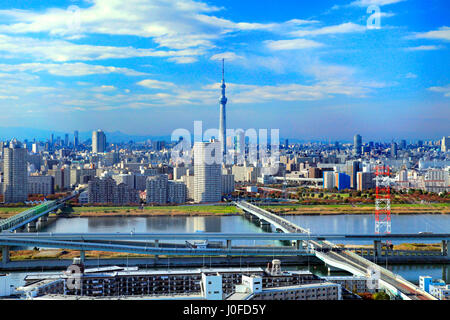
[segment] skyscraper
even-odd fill
[[[67,134],[65,134],[64,145],[67,147],[69,144],[69,135]]]
[[[4,178],[3,185],[4,203],[10,203],[23,202],[27,200],[28,196],[28,184],[27,177],[28,179],[27,166],[27,150],[22,147],[20,143],[14,140],[10,144],[9,148],[4,148],[3,152],[4,160]]]
[[[441,150],[442,152],[446,152],[450,151],[450,136],[446,137],[444,136],[441,141]]]
[[[77,147],[79,143],[79,139],[78,134],[79,134],[77,130],[75,130],[74,133],[74,147]]]
[[[225,89],[226,87],[224,77],[224,59],[222,59],[222,86],[221,84],[222,91],[222,95],[220,99],[220,114],[219,135],[219,140],[221,144],[223,154],[226,154],[226,107],[227,99],[225,95]]]
[[[106,151],[106,138],[105,133],[101,130],[100,129],[96,131],[93,131],[92,136],[92,152],[95,153],[102,153]]]
[[[362,139],[360,135],[358,134],[357,134],[354,136],[354,140],[353,153],[355,156],[359,156],[361,155]]]
[[[397,156],[397,152],[398,148],[397,147],[397,143],[393,142],[391,144],[391,156],[392,158],[396,158]]]
[[[217,202],[221,200],[222,186],[222,170],[220,161],[217,160],[216,152],[220,152],[221,148],[222,142],[213,141],[211,142],[196,142],[194,145],[194,202]]]

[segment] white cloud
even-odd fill
[[[413,73],[410,72],[406,74],[405,77],[405,78],[409,79],[413,79],[417,78],[417,75]]]
[[[25,71],[34,73],[37,72],[47,72],[50,74],[60,76],[84,76],[98,74],[106,74],[117,73],[132,76],[138,76],[146,74],[131,69],[109,66],[93,65],[82,63],[44,64],[46,63],[24,63],[22,64],[0,64],[0,69],[6,72],[25,72]]]
[[[168,61],[176,62],[178,64],[184,64],[193,63],[197,61],[197,58],[193,57],[171,57],[173,58],[169,58]]]
[[[338,34],[351,33],[362,32],[366,31],[367,27],[349,22],[347,23],[343,23],[338,25],[328,26],[316,29],[304,30],[300,30],[292,32],[291,35],[299,37],[310,36],[326,35],[333,34]]]
[[[96,87],[95,87],[91,89],[92,91],[99,92],[106,92],[115,91],[117,88],[115,86],[111,85],[104,85]]]
[[[139,85],[147,88],[154,89],[165,89],[175,87],[175,85],[174,84],[170,82],[166,82],[152,79],[146,79],[136,83]]]
[[[351,5],[356,6],[365,7],[369,7],[370,5],[374,5],[381,6],[386,5],[393,4],[405,1],[406,0],[359,0],[351,2]]]
[[[298,38],[300,39],[278,40],[275,41],[271,40],[265,41],[266,46],[270,49],[273,50],[291,50],[306,49],[322,47],[324,45],[323,44],[312,40],[304,39]]]
[[[446,97],[450,97],[450,85],[446,85],[448,86],[436,86],[428,88],[428,90],[435,92],[442,93]]]
[[[224,59],[228,61],[232,61],[240,59],[242,59],[244,58],[240,56],[233,52],[223,52],[225,53],[216,54],[210,57],[210,60],[216,61]]]
[[[444,26],[436,30],[420,33],[415,33],[415,34],[411,36],[411,38],[422,39],[443,40],[450,41],[450,27]]]
[[[427,51],[438,50],[442,48],[442,46],[430,45],[420,45],[422,46],[410,47],[405,48],[406,51]]]
[[[17,100],[20,98],[17,96],[6,96],[0,95],[0,100]]]
[[[130,0],[126,1],[112,0],[91,0],[88,7],[80,8],[75,13],[70,10],[55,8],[51,8],[41,12],[35,12],[27,10],[0,10],[0,15],[7,24],[0,25],[0,32],[11,34],[36,33],[48,33],[55,36],[62,36],[68,38],[79,38],[86,34],[128,35],[151,38],[160,46],[176,49],[197,48],[210,48],[215,47],[213,41],[221,38],[225,34],[238,31],[264,31],[284,33],[290,31],[300,25],[313,23],[317,21],[295,19],[280,23],[260,23],[236,22],[211,15],[222,9],[200,1],[188,0],[169,1],[163,0]]]
[[[148,49],[140,49],[129,47],[100,46],[76,44],[63,40],[49,40],[37,39],[26,37],[13,37],[5,35],[0,35],[0,52],[4,52],[11,56],[16,58],[20,55],[27,57],[31,57],[37,60],[49,60],[59,62],[76,61],[85,61],[109,59],[121,59],[135,57],[173,57],[182,58],[203,54],[203,51],[198,49],[173,50],[169,51]]]

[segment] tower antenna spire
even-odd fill
[[[222,58],[222,82],[224,82],[224,58]]]

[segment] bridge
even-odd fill
[[[50,212],[52,212],[64,206],[65,202],[75,197],[79,193],[75,192],[70,195],[58,200],[51,201],[47,201],[39,205],[26,210],[18,214],[8,218],[0,221],[0,232],[7,231],[11,232],[16,230],[26,225],[31,225],[29,226],[34,227],[35,220],[36,220],[42,217],[46,218]]]
[[[367,276],[371,274],[376,274],[379,279],[378,281],[379,285],[385,288],[395,295],[407,300],[436,300],[436,298],[401,277],[382,267],[352,252],[345,251],[339,252],[323,249],[330,249],[337,248],[336,245],[328,241],[311,240],[307,242],[308,246],[314,253],[316,257],[320,259],[328,265],[347,271],[355,275],[363,276]],[[309,233],[309,231],[298,226],[291,222],[272,213],[262,209],[244,201],[234,203],[240,208],[249,213],[267,221],[272,224],[278,229],[286,233],[292,232]],[[376,243],[376,247],[381,246],[381,243]],[[444,245],[447,246],[447,241]]]
[[[305,241],[312,240],[320,241],[329,240],[364,241],[371,240],[415,240],[419,241],[424,240],[450,240],[450,234],[386,234],[382,235],[378,234],[316,234],[292,233],[226,233],[206,232],[184,233],[137,233],[133,232],[125,233],[66,233],[38,232],[34,233],[0,233],[0,239],[21,239],[48,240],[87,241],[104,241],[127,240],[135,241],[154,240],[229,240],[254,240],[258,241],[262,240],[266,241],[285,240],[301,240]]]

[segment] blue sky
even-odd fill
[[[193,129],[193,120],[204,120],[204,128],[217,127],[221,58],[225,57],[228,104],[228,128],[279,128],[281,136],[301,139],[348,140],[357,132],[365,138],[374,140],[393,139],[439,138],[449,134],[450,112],[450,25],[447,1],[386,0],[304,1],[231,0],[215,1],[173,0],[118,0],[20,1],[5,0],[0,3],[0,117],[2,126],[22,126],[71,132],[76,129],[82,131],[100,128],[107,131],[119,130],[130,134],[167,135],[177,128]],[[381,12],[379,28],[367,28],[367,21],[370,15],[366,9],[371,5],[377,5]]]

